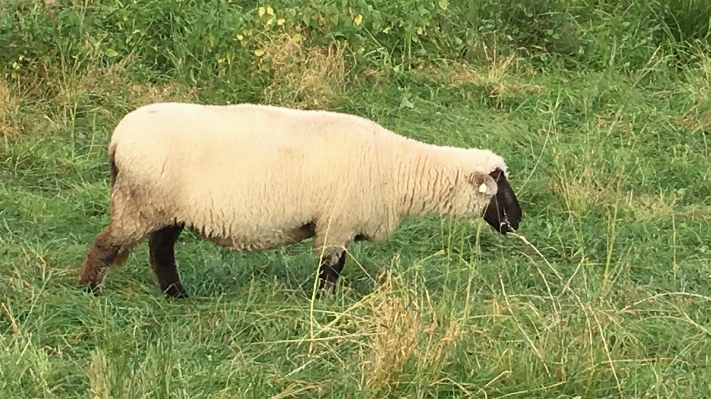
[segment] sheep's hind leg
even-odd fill
[[[184,227],[181,223],[164,227],[159,230],[152,232],[149,237],[150,265],[158,281],[161,290],[168,296],[178,298],[186,298],[188,295],[181,284],[175,258],[174,246]]]
[[[340,253],[336,253],[329,256],[324,257],[321,263],[319,271],[320,285],[319,287],[320,291],[328,293],[332,292],[335,288],[336,284],[345,264],[346,252],[341,250]]]
[[[87,289],[88,292],[96,293],[97,288],[104,280],[108,270],[111,265],[121,263],[125,260],[129,253],[133,245],[126,245],[115,237],[113,226],[110,224],[101,231],[95,238],[93,244],[87,252],[82,266],[80,279],[78,285]]]

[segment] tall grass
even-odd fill
[[[711,170],[709,142],[711,127],[711,64],[707,1],[440,1],[432,2],[363,0],[250,2],[175,0],[59,1],[5,0],[0,11],[0,397],[184,398],[217,397],[479,397],[492,398],[709,397],[711,393]],[[406,222],[385,242],[352,244],[340,288],[333,297],[313,301],[310,294],[316,263],[308,242],[257,254],[228,253],[185,232],[177,246],[177,257],[190,300],[169,301],[160,294],[142,244],[123,268],[110,271],[101,297],[88,296],[75,288],[80,262],[93,237],[107,223],[108,181],[106,146],[112,127],[125,112],[146,103],[175,100],[222,104],[246,101],[349,112],[369,117],[398,132],[434,144],[488,147],[508,159],[512,183],[526,212],[519,232],[502,238],[480,221],[466,222],[430,217]]]

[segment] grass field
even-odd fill
[[[344,28],[345,43],[316,30],[258,35],[251,42],[240,33],[216,33],[230,23],[196,24],[193,31],[181,30],[180,17],[211,18],[232,6],[225,2],[149,1],[138,7],[130,2],[58,2],[9,1],[0,7],[0,398],[244,398],[337,397],[337,398],[711,398],[711,53],[707,42],[676,37],[668,30],[625,25],[630,30],[607,34],[613,23],[636,17],[612,13],[575,26],[587,42],[584,57],[567,54],[555,35],[542,28],[542,43],[555,50],[535,53],[538,42],[521,42],[497,45],[483,39],[467,56],[453,56],[440,38],[386,42],[391,35],[372,36],[384,46],[374,51]],[[406,221],[384,244],[352,244],[340,288],[333,297],[312,300],[316,261],[308,243],[255,254],[230,254],[185,232],[176,246],[180,272],[191,298],[168,301],[160,292],[147,260],[144,242],[121,269],[111,269],[101,296],[86,295],[75,287],[81,261],[93,238],[108,221],[108,167],[106,146],[112,128],[123,114],[144,103],[182,99],[217,104],[251,100],[304,108],[332,109],[368,117],[397,132],[434,144],[487,147],[507,158],[511,182],[526,213],[517,235],[498,236],[484,222],[432,217]],[[441,9],[461,10],[462,20],[470,18],[455,2],[439,2]],[[266,18],[273,14],[254,1],[252,15]],[[347,29],[370,26],[371,14]],[[526,19],[512,14],[507,27]],[[669,31],[655,43],[645,39]],[[563,8],[555,0],[540,3]]]

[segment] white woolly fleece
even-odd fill
[[[498,168],[506,173],[506,165],[501,157],[488,150],[455,148],[422,143],[396,134],[365,118],[333,112],[296,110],[271,106],[249,104],[214,106],[180,103],[158,103],[139,108],[124,117],[114,131],[108,150],[119,172],[112,193],[112,218],[119,234],[123,234],[127,241],[135,241],[156,228],[173,223],[184,223],[211,241],[235,250],[248,251],[268,249],[314,236],[314,248],[342,246],[359,234],[372,241],[384,240],[405,217],[434,213],[476,218],[497,191],[497,185],[488,174]],[[480,192],[481,183],[486,183],[485,192]]]

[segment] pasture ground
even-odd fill
[[[711,398],[711,101],[711,55],[702,47],[688,50],[692,60],[679,69],[664,51],[652,53],[640,68],[565,68],[557,64],[540,67],[522,52],[499,52],[490,45],[476,63],[452,59],[430,60],[408,68],[371,66],[354,69],[346,51],[336,46],[308,47],[288,36],[274,36],[246,61],[257,72],[268,59],[270,73],[238,82],[216,75],[209,80],[173,79],[138,65],[141,57],[128,54],[116,63],[92,52],[28,64],[27,59],[4,63],[0,89],[0,398],[212,398],[363,397],[602,398]],[[466,222],[430,217],[405,222],[384,244],[353,243],[337,295],[323,300],[310,297],[317,264],[308,242],[263,253],[231,254],[184,232],[176,248],[180,271],[190,299],[169,301],[160,292],[147,262],[147,244],[140,245],[123,268],[110,271],[100,297],[75,289],[81,260],[96,233],[107,223],[108,181],[106,145],[117,118],[137,106],[161,99],[222,103],[239,100],[338,110],[366,116],[401,134],[437,144],[488,147],[507,158],[513,186],[525,211],[518,235],[498,236],[482,221]],[[190,55],[175,53],[174,59],[190,62]],[[72,5],[78,16],[84,6]]]

